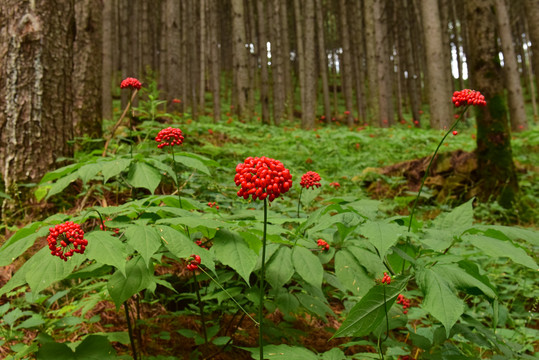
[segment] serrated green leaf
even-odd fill
[[[454,236],[453,232],[446,229],[445,230],[435,229],[426,229],[424,237],[420,238],[420,242],[435,251],[441,252],[448,248],[451,244],[453,242]]]
[[[508,227],[510,226],[491,225],[486,226],[479,226],[480,229],[485,229],[491,228],[499,231],[503,233],[507,236],[512,240],[516,240],[520,239],[525,241],[535,246],[539,246],[539,232],[535,230],[531,229],[527,229],[514,226]]]
[[[77,173],[79,177],[83,182],[85,184],[94,177],[95,177],[97,173],[101,170],[102,164],[98,163],[89,163],[91,164],[86,164],[77,170]]]
[[[105,183],[111,178],[117,175],[126,170],[129,165],[130,166],[132,159],[116,158],[109,161],[102,162],[101,167],[101,172],[104,178],[103,182]]]
[[[245,240],[238,234],[227,230],[219,230],[215,235],[213,242],[213,249],[216,257],[222,264],[229,266],[238,272],[238,273],[249,285],[249,277],[257,263],[258,256],[249,246]]]
[[[497,297],[496,293],[488,286],[473,276],[469,274],[463,269],[453,264],[438,264],[431,269],[434,271],[440,276],[452,283],[455,288],[463,290],[472,295],[477,295],[474,291],[475,288],[491,299],[493,299]]]
[[[154,228],[150,226],[135,225],[131,225],[125,230],[125,235],[127,239],[128,244],[132,246],[143,258],[148,267],[153,254],[160,248],[161,244],[161,239],[159,235]]]
[[[355,257],[346,249],[343,249],[336,252],[335,257],[335,274],[340,283],[349,291],[355,295],[362,296],[374,285],[374,281],[367,274],[364,268],[360,265]]]
[[[462,300],[456,295],[456,291],[452,288],[451,284],[446,281],[445,277],[430,269],[424,269],[417,273],[417,281],[425,296],[422,307],[443,324],[446,330],[447,337],[452,327],[464,312],[464,305]]]
[[[127,179],[130,185],[137,188],[144,188],[149,190],[153,194],[155,190],[161,181],[161,173],[155,168],[143,162],[137,162],[131,164]]]
[[[504,241],[480,235],[467,235],[463,237],[468,242],[482,251],[487,255],[495,257],[506,257],[517,263],[537,271],[537,263],[527,254],[525,250],[515,245],[509,241]]]
[[[37,359],[44,360],[77,360],[74,352],[68,347],[66,343],[47,342],[40,345],[37,355]]]
[[[76,164],[71,164],[55,170],[48,173],[44,175],[39,184],[43,184],[47,182],[55,180],[64,176],[71,173],[82,166],[84,164],[80,163],[74,163]]]
[[[322,266],[316,255],[315,255],[308,249],[301,246],[297,246],[293,248],[292,257],[292,261],[294,265],[295,270],[306,282],[312,285],[317,288],[321,288],[323,277],[323,273],[324,271]]]
[[[175,158],[176,162],[177,162],[183,165],[202,172],[210,176],[210,172],[208,168],[204,163],[197,159],[190,157],[186,156],[176,155]]]
[[[20,230],[7,241],[0,249],[0,266],[5,266],[11,263],[31,246],[33,245],[38,238],[48,234],[48,229],[44,227],[38,230],[42,223],[35,223],[34,225],[28,228],[24,228]]]
[[[88,335],[76,348],[75,355],[78,360],[110,360],[117,359],[116,352],[108,340],[106,336],[94,335]]]
[[[299,301],[303,307],[309,311],[310,313],[315,314],[321,319],[327,322],[326,313],[332,316],[336,316],[335,315],[331,308],[318,297],[312,296],[306,293],[297,293],[296,296]]]
[[[152,275],[149,271],[142,258],[140,257],[134,257],[126,264],[126,275],[124,276],[121,271],[116,271],[109,279],[107,286],[109,293],[116,305],[117,310],[121,306],[123,302],[130,298],[133,295],[147,288],[152,282]]]
[[[434,222],[438,228],[451,230],[455,235],[459,235],[465,230],[472,227],[473,223],[473,206],[472,206],[474,199],[472,199],[467,202],[461,205],[454,209],[450,212],[442,215],[435,219]]]
[[[364,236],[368,238],[369,242],[374,245],[380,254],[380,257],[383,258],[389,248],[395,244],[403,232],[403,228],[393,223],[387,223],[381,222],[369,221],[359,227],[359,232]]]
[[[278,289],[288,282],[292,277],[294,273],[294,267],[292,263],[292,252],[290,248],[285,246],[281,246],[271,258],[266,268],[266,278],[273,288]]]
[[[323,353],[321,359],[324,360],[346,360],[346,356],[342,350],[338,348],[332,348],[332,349]]]
[[[297,298],[292,294],[288,293],[287,291],[283,291],[276,296],[275,301],[275,305],[280,309],[283,314],[288,314],[296,312],[299,306],[299,302]]]
[[[404,289],[409,281],[410,277],[403,277],[395,276],[389,285],[384,284],[380,284],[371,288],[366,295],[362,297],[360,301],[353,307],[343,323],[333,337],[354,336],[359,337],[367,335],[376,329],[386,316],[386,307],[388,311],[397,297]]]
[[[15,329],[26,329],[36,327],[41,325],[45,323],[45,321],[43,318],[40,314],[33,314],[31,317],[23,321],[22,323],[15,327]]]
[[[111,235],[110,233],[102,231],[94,231],[89,233],[85,234],[85,239],[88,240],[88,245],[86,248],[85,253],[89,259],[95,260],[99,263],[113,266],[118,269],[121,273],[125,275],[125,271],[127,252],[124,243],[117,238]]]
[[[76,172],[68,175],[57,180],[51,187],[46,197],[45,198],[47,199],[54,195],[55,195],[61,192],[68,186],[78,178],[78,176]]]

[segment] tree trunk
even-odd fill
[[[111,1],[103,1],[102,33],[102,81],[101,85],[102,93],[102,111],[101,115],[103,119],[107,119],[111,120],[113,116],[112,91],[112,82],[114,69],[113,66],[113,29],[114,25],[113,10],[114,3]]]
[[[348,23],[351,24],[351,48],[352,61],[355,89],[357,113],[358,113],[358,120],[364,124],[366,117],[365,90],[364,92],[365,76],[364,55],[363,26],[361,12],[361,2],[357,1],[352,1],[349,3],[350,9],[348,12]]]
[[[34,2],[14,0],[5,0],[0,3],[0,49],[0,148],[0,169],[6,192],[14,198],[26,198],[25,194],[19,194],[18,184],[26,182],[38,182],[45,172],[57,166],[56,159],[60,157],[70,157],[74,150],[67,142],[73,138],[72,83],[73,59],[73,41],[75,34],[74,1],[68,0],[49,2]],[[11,207],[6,205],[4,211]]]
[[[526,117],[524,100],[516,56],[514,48],[511,28],[509,20],[508,11],[504,0],[495,0],[496,12],[495,10],[498,29],[498,33],[501,40],[502,49],[504,57],[504,65],[503,69],[504,73],[505,83],[507,89],[509,110],[510,115],[511,127],[513,131],[521,131],[528,128]]]
[[[517,179],[512,157],[511,139],[506,107],[504,99],[503,72],[498,60],[499,54],[496,45],[496,37],[495,16],[493,12],[493,0],[467,0],[466,5],[467,23],[475,25],[469,27],[469,35],[471,62],[468,62],[470,73],[474,74],[474,87],[483,94],[488,106],[476,109],[477,135],[477,143],[478,175],[480,179],[477,189],[479,200],[486,202],[495,199],[504,207],[512,206],[518,187]]]
[[[365,0],[364,5],[365,7],[363,12],[365,27],[367,71],[368,77],[368,111],[369,115],[368,119],[368,123],[372,125],[378,125],[380,117],[380,106],[378,94],[379,90],[377,78],[376,42],[375,37],[374,10],[375,0]]]
[[[233,53],[234,93],[236,97],[236,112],[240,119],[244,119],[247,117],[248,111],[249,82],[248,67],[248,56],[245,39],[246,39],[246,33],[244,19],[244,9],[243,0],[231,0],[232,8],[232,31]]]
[[[280,19],[281,31],[280,29],[281,37],[282,50],[281,52],[283,60],[282,59],[285,90],[286,97],[285,100],[285,104],[289,120],[292,120],[295,106],[295,95],[294,97],[295,89],[292,81],[293,77],[293,73],[291,65],[291,58],[290,53],[291,53],[289,37],[288,12],[288,4],[292,3],[288,0],[281,0],[279,15],[280,13]]]
[[[378,84],[378,94],[379,114],[378,125],[384,127],[388,127],[393,122],[392,105],[392,98],[391,75],[392,70],[389,63],[388,42],[387,10],[388,2],[376,0],[373,7],[374,22],[376,63],[376,76]]]
[[[181,55],[181,35],[180,12],[180,3],[174,0],[165,0],[164,23],[166,37],[165,42],[166,51],[164,55],[165,61],[165,68],[161,70],[165,83],[163,84],[166,93],[167,107],[171,110],[176,109],[176,104],[171,101],[176,98],[184,102],[188,99],[182,92],[182,83],[186,81],[181,72],[182,60]]]
[[[342,48],[342,53],[340,66],[341,80],[345,102],[345,117],[347,124],[349,127],[353,126],[353,111],[354,107],[353,102],[352,74],[353,74],[351,63],[349,28],[347,18],[347,9],[345,0],[339,0],[339,22],[340,36]]]
[[[199,26],[200,31],[199,52],[199,61],[200,67],[199,71],[198,94],[198,106],[200,114],[204,116],[205,106],[205,100],[206,78],[206,45],[207,41],[206,32],[206,16],[205,18],[206,7],[205,2],[208,0],[199,0],[199,13],[200,17]]]
[[[215,124],[221,120],[220,84],[220,66],[218,36],[219,23],[218,8],[218,0],[207,0],[209,20],[208,29],[210,41],[209,48],[209,55],[211,74],[211,86],[213,99],[212,103],[213,105],[213,116]]]
[[[312,129],[314,126],[316,115],[316,105],[317,85],[315,33],[315,11],[314,0],[304,0],[304,38],[305,42],[304,53],[305,65],[304,69],[305,73],[304,92],[304,100],[305,102],[302,107],[302,127],[305,129]]]
[[[412,121],[415,127],[420,127],[421,117],[420,111],[421,105],[421,92],[416,90],[421,88],[419,84],[421,77],[421,75],[418,69],[419,67],[413,54],[414,48],[412,41],[413,34],[411,24],[413,20],[413,13],[409,5],[407,0],[402,0],[403,12],[407,18],[403,23],[404,27],[402,34],[404,37],[403,41],[404,43],[403,47],[405,52],[406,71],[408,75],[406,83],[407,91],[409,95],[412,117]]]
[[[452,120],[451,97],[451,88],[446,79],[448,78],[445,64],[441,23],[437,0],[421,0],[421,6],[426,55],[427,61],[428,90],[429,99],[430,124],[432,128],[441,129],[445,127],[449,127]]]
[[[102,105],[102,58],[102,8],[101,0],[80,0],[75,2],[76,35],[74,45],[74,65],[72,78],[73,84],[73,115],[74,133],[76,137],[88,136],[95,139],[102,137],[102,119],[101,115]]]
[[[316,14],[316,31],[318,44],[319,64],[319,70],[322,81],[322,88],[324,108],[324,114],[326,122],[330,121],[331,117],[331,110],[329,89],[328,78],[328,66],[326,49],[324,37],[324,19],[322,13],[322,0],[315,0]]]
[[[266,17],[266,8],[265,0],[257,0],[258,30],[258,43],[260,63],[260,99],[262,110],[262,122],[266,124],[270,123],[268,86],[269,80],[268,73],[267,40],[265,15]]]
[[[302,110],[305,103],[305,61],[303,43],[304,36],[303,35],[303,21],[301,5],[299,0],[294,0],[294,13],[296,28],[296,61],[298,64],[298,71],[299,85],[301,104]]]
[[[270,33],[271,53],[271,66],[273,82],[273,121],[275,125],[278,125],[284,116],[285,110],[286,89],[285,85],[284,64],[284,47],[282,43],[282,39],[280,18],[280,0],[270,0],[271,9],[270,14],[272,30]]]
[[[536,85],[539,84],[539,17],[539,1],[525,0],[527,1],[523,1],[526,11],[527,22],[529,31],[529,37],[531,41],[532,61],[533,72],[535,76]],[[536,94],[538,103],[539,101],[539,91],[537,91]]]

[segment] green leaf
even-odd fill
[[[103,162],[101,166],[101,172],[104,178],[103,182],[105,183],[111,178],[117,175],[126,170],[131,163],[131,159],[120,158],[116,158],[109,161]]]
[[[132,246],[142,257],[145,261],[146,265],[149,266],[150,261],[153,254],[160,248],[161,244],[161,239],[159,235],[154,228],[150,226],[136,225],[130,225],[125,232],[128,244]]]
[[[318,297],[312,296],[306,293],[297,293],[296,296],[299,301],[310,313],[315,314],[321,319],[327,323],[326,314],[333,316],[335,315],[331,308]]]
[[[126,258],[127,256],[126,248],[123,242],[116,237],[112,236],[110,233],[102,231],[95,231],[85,234],[85,239],[88,240],[88,245],[86,248],[85,253],[89,259],[95,260],[99,263],[105,264],[113,266],[119,270],[125,275]]]
[[[68,186],[78,178],[78,177],[77,173],[73,173],[61,178],[54,183],[49,190],[48,195],[47,193],[46,199],[50,198],[52,196],[61,192]]]
[[[74,352],[68,347],[66,343],[47,342],[40,345],[37,355],[37,359],[44,360],[77,360]]]
[[[349,291],[355,295],[362,296],[374,285],[373,279],[368,276],[364,268],[360,265],[356,259],[347,249],[342,249],[344,250],[337,251],[335,255],[335,274],[342,285]]]
[[[308,283],[312,285],[317,288],[321,288],[323,277],[323,273],[324,271],[322,266],[316,255],[315,255],[308,249],[301,246],[297,246],[293,249],[292,256],[292,260],[295,269],[298,274]]]
[[[3,192],[0,191],[0,198],[11,199],[11,197],[7,194]]]
[[[322,354],[321,360],[347,360],[346,356],[342,350],[338,348],[332,348],[331,350],[327,351]]]
[[[266,268],[266,278],[273,288],[278,289],[288,282],[292,277],[294,273],[294,267],[292,263],[292,252],[290,248],[285,246],[281,246],[271,258]]]
[[[47,235],[49,230],[45,227],[38,230],[42,223],[38,222],[21,229],[16,233],[6,242],[0,248],[0,266],[5,266],[11,263],[31,246],[33,245],[38,238]]]
[[[493,291],[492,286],[489,282],[485,284],[483,279],[480,280],[454,264],[438,264],[431,269],[434,271],[440,276],[451,282],[457,289],[461,289],[467,292],[468,294],[477,295],[477,291],[473,291],[476,289],[491,299],[497,298],[497,294]]]
[[[267,345],[263,347],[264,353],[264,360],[268,359],[285,360],[317,360],[318,356],[309,350],[303,347],[293,346],[287,345],[281,344],[283,345]],[[241,349],[251,352],[252,359],[260,359],[260,348],[241,348]]]
[[[66,175],[71,173],[82,166],[84,164],[80,163],[74,163],[76,164],[71,164],[55,170],[48,173],[44,175],[39,184],[43,184],[57,179],[65,176]]]
[[[78,169],[77,173],[79,177],[83,182],[85,184],[94,177],[95,177],[97,173],[101,170],[102,166],[100,163],[89,163],[91,164],[86,164],[82,166],[82,167]]]
[[[450,246],[453,241],[454,237],[453,232],[448,230],[432,229],[426,229],[424,237],[419,239],[422,243],[433,250],[438,252],[442,252]]]
[[[83,254],[75,254],[69,259],[65,261],[55,256],[51,255],[50,251],[48,247],[44,247],[32,257],[37,259],[33,267],[26,273],[25,278],[33,293],[37,294],[52,284],[52,283],[63,279],[72,272],[75,267],[80,265],[87,257]]]
[[[446,336],[448,336],[451,329],[463,313],[464,309],[464,305],[461,299],[457,295],[451,284],[446,281],[445,277],[430,269],[425,269],[418,272],[417,277],[418,285],[425,295],[422,307],[443,324],[446,330]]]
[[[463,231],[472,227],[473,225],[473,206],[472,206],[474,199],[472,199],[467,202],[459,206],[448,213],[443,214],[434,220],[434,222],[439,228],[444,229],[448,229],[452,231],[455,235],[460,235]]]
[[[360,233],[364,236],[368,238],[369,242],[373,244],[376,248],[380,254],[380,257],[383,258],[390,247],[394,245],[402,234],[403,228],[393,223],[386,223],[380,222],[368,221],[359,228]]]
[[[108,340],[106,336],[94,335],[88,335],[77,347],[75,353],[76,358],[79,360],[110,360],[117,359],[116,352]]]
[[[534,270],[537,270],[537,263],[527,254],[525,250],[513,244],[512,242],[499,240],[493,238],[480,235],[465,235],[463,238],[489,256],[496,257],[506,257],[517,263],[525,266]]]
[[[382,284],[372,287],[364,297],[353,307],[343,323],[333,337],[355,336],[359,337],[367,335],[374,331],[384,319],[386,315],[386,309],[388,312],[400,292],[402,292],[409,281],[410,277],[403,277],[395,276],[389,285]]]
[[[238,234],[227,230],[219,230],[215,235],[213,242],[213,249],[216,257],[222,264],[229,266],[238,272],[238,273],[249,285],[249,277],[256,265],[258,256],[249,246],[245,240]]]
[[[45,321],[41,315],[39,314],[33,314],[31,317],[23,321],[22,323],[15,327],[15,329],[26,329],[30,328],[37,327],[45,323]]]
[[[512,240],[516,240],[521,239],[535,246],[539,246],[539,235],[538,231],[531,229],[520,228],[515,226],[511,226],[490,225],[486,226],[479,226],[480,229],[489,228],[502,232]]]
[[[161,181],[161,175],[159,171],[155,168],[143,162],[137,162],[131,164],[127,179],[130,185],[137,188],[146,188],[153,194],[155,190]]]
[[[207,166],[199,160],[191,157],[178,155],[175,155],[175,161],[182,164],[183,165],[202,172],[210,176],[210,172]]]
[[[285,290],[281,292],[276,296],[275,301],[275,305],[280,309],[283,314],[288,315],[296,312],[299,306],[299,302],[297,298],[292,294]]]
[[[142,258],[140,257],[134,257],[126,264],[126,275],[124,276],[121,271],[116,271],[110,278],[108,282],[108,289],[109,293],[116,305],[117,309],[122,305],[122,303],[138,292],[143,290],[150,286],[152,282],[152,275],[149,271]]]

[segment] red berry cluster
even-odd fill
[[[333,182],[329,184],[331,186],[335,188],[335,189],[339,189],[340,188],[340,184],[337,182]]]
[[[105,230],[107,229],[105,224],[107,221],[111,221],[112,220],[111,218],[107,218],[107,219],[103,221],[104,222],[100,225],[100,229],[103,231],[107,231]],[[113,230],[116,235],[119,235],[119,231],[120,232],[119,228],[114,228]]]
[[[155,139],[159,144],[157,145],[159,149],[167,146],[181,145],[184,139],[182,131],[178,128],[167,127],[169,128],[163,129],[158,133]]]
[[[197,266],[201,264],[201,259],[199,255],[194,255],[193,253],[188,260],[189,264],[187,265],[187,269],[193,271],[199,268]]]
[[[404,314],[407,314],[408,312],[407,307],[408,309],[411,305],[410,304],[410,300],[406,298],[401,294],[399,294],[397,298],[397,304],[402,304]]]
[[[292,177],[289,171],[280,161],[265,157],[248,157],[244,162],[237,165],[236,170],[236,174],[234,179],[236,186],[242,186],[237,195],[247,200],[251,195],[254,200],[258,199],[263,200],[268,198],[270,202],[277,198],[282,194],[287,192],[292,185]]]
[[[181,103],[181,100],[179,99],[174,98],[172,101],[174,103]]]
[[[84,232],[78,224],[68,221],[62,224],[59,224],[52,228],[49,228],[49,233],[47,240],[52,255],[59,257],[65,261],[75,253],[83,254],[88,243],[88,242],[84,237]]]
[[[322,239],[318,239],[317,242],[318,247],[320,247],[322,251],[328,251],[330,247],[330,246],[327,242]]]
[[[452,101],[456,107],[468,105],[477,106],[486,106],[485,97],[478,91],[467,89],[463,89],[465,90],[455,91],[453,94]]]
[[[131,88],[135,89],[140,90],[142,85],[141,84],[139,80],[135,78],[128,77],[122,81],[120,86],[121,88],[122,89],[131,87]]]
[[[311,187],[319,187],[321,186],[320,182],[321,178],[319,174],[315,172],[311,171],[309,171],[303,175],[300,182],[300,186],[303,188],[307,188],[308,189]]]
[[[399,360],[413,360],[413,358],[408,355],[404,355],[406,356],[401,356],[403,357],[399,356],[398,359]]]
[[[388,286],[391,282],[391,277],[386,273],[388,272],[384,272],[384,275],[381,281],[381,283],[386,283]]]
[[[218,206],[216,202],[208,202],[207,206],[208,205],[211,208],[215,207],[215,209],[219,209],[219,204]]]

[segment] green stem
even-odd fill
[[[380,343],[380,340],[381,334],[378,340],[378,344],[379,350],[381,357],[382,360],[384,359],[384,355],[382,349],[382,344],[388,339],[389,333],[389,324],[387,307],[386,290],[385,284],[382,284],[383,288],[384,300],[384,307],[386,322],[386,336]]]
[[[126,316],[127,325],[128,329],[128,333],[132,349],[133,357],[134,360],[137,360],[137,354],[134,339],[133,334],[129,312],[128,308],[127,301],[123,301],[125,302],[123,303]]]
[[[204,338],[206,347],[208,344],[208,340],[206,327],[205,318],[204,314],[203,303],[201,299],[198,281],[197,282],[196,272],[193,271],[194,280],[196,293],[199,304],[199,307],[202,325]]]
[[[175,150],[171,149],[172,156],[174,169],[176,176],[177,187],[179,203],[181,209],[183,209],[182,202],[180,184],[180,178],[179,173],[177,170],[177,164],[175,158],[174,151]],[[190,240],[190,234],[188,226],[186,225],[185,227],[187,234]]]
[[[298,200],[297,212],[297,216],[299,219],[300,204],[303,188],[303,186],[300,191],[299,199]]]
[[[263,314],[264,292],[265,266],[266,245],[267,223],[267,199],[264,199],[264,214],[263,237],[263,241],[261,267],[260,278],[259,311],[259,325],[260,323],[259,332],[259,342],[260,356],[260,360],[263,360]]]

